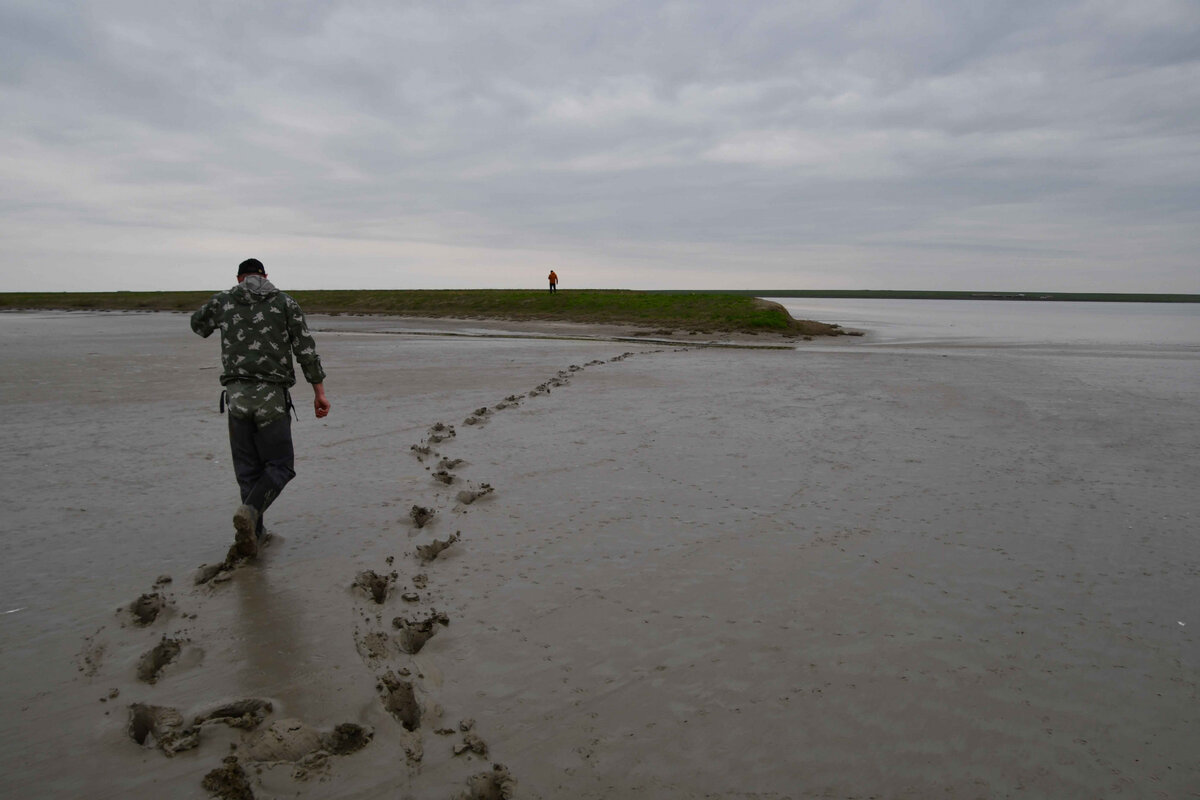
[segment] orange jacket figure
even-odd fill
[[[555,292],[558,281],[558,277],[555,271],[551,270],[548,276],[549,284],[549,289],[551,292]]]

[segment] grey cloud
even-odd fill
[[[652,252],[644,285],[675,285],[698,255],[762,265],[755,279],[768,279],[782,262],[810,257],[814,247],[839,248],[839,262],[868,264],[845,278],[851,284],[902,288],[907,275],[926,275],[922,253],[954,249],[979,260],[980,285],[1001,253],[1042,253],[1032,288],[1076,288],[1054,284],[1053,260],[1062,259],[1064,280],[1081,280],[1077,259],[1095,258],[1108,282],[1121,269],[1109,241],[1155,228],[1158,278],[1141,262],[1123,290],[1149,279],[1155,288],[1193,289],[1185,255],[1195,250],[1200,151],[1200,9],[1188,2],[886,3],[676,2],[395,4],[382,2],[29,4],[1,1],[0,179],[19,190],[1,199],[4,269],[40,255],[28,243],[47,233],[77,231],[82,244],[104,226],[147,226],[190,242],[200,232],[215,243],[308,236],[379,243],[380,259],[404,245],[541,250],[582,264]],[[1053,230],[1029,222],[1053,218]]]

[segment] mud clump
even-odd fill
[[[156,746],[168,756],[172,756],[178,752],[195,748],[199,745],[200,735],[199,729],[193,727],[183,728],[183,716],[174,708],[135,703],[129,707],[128,734],[133,741],[142,746]]]
[[[466,489],[459,492],[455,498],[464,505],[470,505],[478,499],[494,492],[494,487],[486,483],[482,483],[478,489]]]
[[[423,461],[424,457],[428,456],[432,454],[432,450],[429,446],[422,444],[415,444],[410,447],[410,451],[421,461]]]
[[[468,779],[468,789],[459,794],[456,800],[511,800],[515,797],[516,781],[506,767],[500,764],[493,764],[492,771],[478,774]]]
[[[451,459],[449,458],[443,458],[438,462],[436,469],[439,470],[452,470],[458,467],[464,463],[464,459],[458,458]]]
[[[380,575],[370,570],[358,573],[353,584],[368,593],[376,604],[384,603],[388,595],[394,576],[386,576]]]
[[[139,661],[137,669],[137,676],[140,680],[152,684],[156,683],[163,668],[174,661],[180,655],[182,640],[164,638],[152,649],[143,654]]]
[[[472,752],[481,757],[486,758],[488,754],[488,748],[483,739],[473,732],[469,732],[465,734],[462,742],[454,746],[453,751],[454,755],[457,756],[467,752]]]
[[[433,475],[434,480],[446,485],[451,485],[455,480],[455,476],[446,470],[437,470]]]
[[[427,641],[435,635],[438,630],[437,625],[448,626],[450,620],[446,614],[436,612],[424,619],[406,619],[402,617],[397,617],[392,620],[393,627],[400,631],[399,640],[400,647],[403,652],[410,655],[415,655],[423,648]]]
[[[216,722],[223,723],[231,727],[246,730],[251,730],[257,727],[273,709],[273,705],[270,701],[256,698],[249,698],[222,705],[204,714],[197,716],[194,720],[194,724],[198,726],[208,722]]]
[[[429,508],[417,505],[413,505],[409,513],[410,518],[417,528],[422,528],[432,520],[436,515],[436,511]]]
[[[144,627],[154,622],[166,606],[166,602],[159,592],[144,593],[130,604],[129,609],[134,619],[135,624]]]
[[[460,534],[457,532],[446,540],[441,540],[435,539],[427,545],[421,545],[417,546],[416,550],[418,558],[424,563],[429,563],[438,557],[441,552],[460,540]]]
[[[343,723],[338,725],[330,732],[322,736],[323,748],[335,755],[347,755],[359,751],[368,745],[374,736],[373,729],[352,723]]]
[[[254,795],[247,776],[236,756],[228,756],[223,761],[223,766],[209,772],[202,781],[203,788],[223,800],[254,800]]]
[[[381,678],[380,688],[385,709],[397,719],[407,731],[416,731],[420,726],[421,710],[416,698],[412,683],[398,678],[390,671]]]

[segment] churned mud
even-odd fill
[[[353,723],[343,723],[338,725],[331,731],[322,735],[322,747],[334,755],[348,755],[356,752],[367,746],[373,738],[374,732],[371,728]]]
[[[443,484],[448,485],[453,484],[456,478],[453,474],[445,470],[437,470],[433,475],[434,480]]]
[[[222,766],[209,772],[202,781],[203,788],[222,800],[254,800],[255,795],[252,790],[248,776],[236,756],[229,756],[224,758]]]

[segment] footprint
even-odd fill
[[[422,528],[427,524],[435,517],[437,512],[434,510],[423,506],[413,505],[409,513],[410,518],[417,528]]]
[[[389,575],[380,575],[370,569],[357,574],[353,585],[365,591],[378,604],[383,604],[397,575],[393,573]]]
[[[469,489],[460,491],[456,496],[457,501],[465,505],[469,505],[478,499],[494,492],[494,487],[487,483],[481,483],[478,489]]]
[[[457,800],[510,800],[515,796],[516,786],[516,781],[506,767],[500,764],[494,764],[491,772],[480,773],[468,779],[468,789],[458,795]]]
[[[436,444],[457,436],[453,426],[449,426],[439,422],[430,428],[426,441],[430,444]]]
[[[435,539],[430,543],[426,545],[419,545],[416,549],[418,558],[424,563],[430,562],[437,558],[441,552],[460,540],[460,533],[457,532],[446,540],[441,540]]]
[[[393,627],[400,631],[399,642],[400,647],[403,652],[410,655],[415,655],[423,648],[427,641],[435,635],[438,630],[437,625],[448,626],[449,622],[448,616],[443,613],[434,612],[424,619],[406,619],[402,617],[395,617],[392,622]]]
[[[135,703],[130,705],[127,732],[131,739],[138,744],[145,747],[156,746],[169,756],[179,752],[197,747],[200,740],[200,730],[195,727],[183,728],[183,717],[175,708]]]
[[[164,637],[155,647],[141,656],[137,669],[137,675],[140,680],[152,684],[156,683],[163,668],[174,661],[180,655],[182,640]]]
[[[421,710],[416,698],[412,683],[396,677],[394,673],[389,670],[380,680],[379,688],[382,694],[382,701],[385,709],[395,717],[407,731],[415,731],[420,727],[421,715]]]
[[[150,625],[166,607],[167,603],[161,594],[157,592],[152,592],[141,595],[129,605],[128,609],[133,617],[134,624],[143,627]]]

